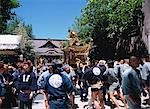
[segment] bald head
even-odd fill
[[[129,63],[131,67],[136,68],[139,66],[140,62],[139,58],[135,56],[131,56],[129,60]]]

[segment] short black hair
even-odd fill
[[[109,60],[108,59],[107,64],[109,68],[113,68],[114,66],[114,61],[113,60]]]

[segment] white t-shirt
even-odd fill
[[[42,86],[45,84],[46,76],[47,78],[50,74],[51,73],[47,70],[48,71],[43,72],[39,77],[37,81],[37,85],[41,87]]]
[[[150,62],[145,62],[143,66],[141,75],[143,80],[147,80],[148,79],[147,76],[149,75],[150,71]]]

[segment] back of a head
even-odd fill
[[[71,67],[67,64],[64,64],[63,67],[63,69],[66,69]]]
[[[108,60],[107,64],[109,68],[113,68],[114,66],[114,61],[112,60]]]
[[[131,56],[129,60],[129,63],[132,63],[130,62],[138,59],[139,58],[135,56]]]
[[[62,63],[58,58],[57,60],[53,60],[52,62],[53,66],[53,73],[56,74],[60,74],[61,71],[62,73]]]
[[[105,65],[106,63],[106,61],[104,60],[100,60],[99,63],[99,65]]]
[[[129,65],[133,67],[134,68],[138,67],[140,63],[140,58],[136,56],[131,56],[129,60]]]
[[[62,61],[58,59],[53,60],[52,62],[56,67],[61,68],[62,66]]]

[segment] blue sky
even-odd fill
[[[74,22],[75,21],[75,17],[80,16],[81,12],[81,8],[82,10],[86,5],[86,0],[19,0],[21,5],[21,7],[17,8],[15,11],[18,16],[21,17],[26,24],[31,24],[33,29],[33,33],[35,36],[35,38],[39,38],[64,39],[66,38],[68,34],[68,30]]]

